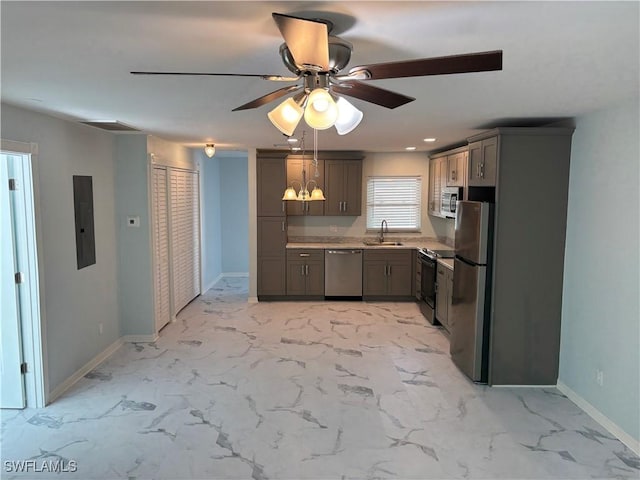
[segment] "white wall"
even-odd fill
[[[114,138],[112,134],[95,128],[2,104],[1,130],[3,139],[37,143],[39,147],[37,176],[34,181],[39,192],[40,224],[42,236],[42,277],[44,289],[44,316],[46,324],[48,391],[50,392],[119,338],[116,235]],[[93,177],[94,213],[96,248],[96,263],[78,271],[76,261],[72,175],[88,175]],[[103,334],[99,333],[99,324],[103,325]]]
[[[416,152],[386,153],[375,153],[367,152],[363,161],[362,202],[362,215],[357,217],[321,217],[301,216],[288,218],[288,236],[301,236],[360,237],[366,235],[366,183],[369,176],[417,175],[422,177],[421,233],[398,233],[397,236],[410,237],[453,238],[453,220],[435,218],[428,215],[427,202],[429,179],[429,159],[427,154]]]
[[[640,251],[639,236],[640,132],[638,98],[625,105],[578,118],[572,145],[563,299],[559,382],[565,385],[638,442],[640,438],[640,340],[639,277]],[[604,372],[603,385],[599,386],[596,381],[596,369]]]

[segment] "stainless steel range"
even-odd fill
[[[421,311],[429,323],[434,324],[438,323],[435,318],[436,298],[436,285],[437,263],[437,258],[454,258],[455,254],[453,250],[443,250],[422,248],[418,250],[417,259],[420,265],[419,266],[421,272],[419,289],[417,289],[417,295]]]

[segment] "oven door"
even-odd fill
[[[430,257],[423,253],[419,253],[419,257],[421,262],[421,275],[420,290],[422,300],[420,304],[420,308],[424,316],[431,324],[435,324],[435,303],[436,293],[435,289],[436,277],[436,259]]]

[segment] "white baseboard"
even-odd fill
[[[151,335],[126,335],[122,337],[123,342],[130,343],[152,343],[158,340],[159,337],[156,333]]]
[[[549,388],[556,388],[556,385],[491,385],[492,388],[544,388],[542,389]]]
[[[223,277],[230,277],[241,278],[245,278],[249,276],[249,273],[247,272],[227,272],[220,275]]]
[[[258,298],[257,296],[253,297],[249,297],[248,299],[248,303],[251,304],[255,304],[259,303]]]
[[[640,440],[634,438],[626,432],[614,422],[592,405],[586,400],[562,382],[558,381],[556,388],[570,399],[574,403],[603,427],[616,437],[637,455],[640,455]]]
[[[119,338],[100,353],[84,365],[68,378],[60,384],[52,391],[48,395],[46,401],[47,406],[61,396],[65,392],[88,373],[94,369],[108,358],[124,344],[123,338]]]

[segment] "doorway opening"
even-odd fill
[[[37,233],[38,213],[36,172],[37,144],[2,140],[0,155],[0,337],[2,351],[0,358],[0,408],[40,408],[46,405],[45,337],[42,303],[43,296],[41,279],[43,275],[41,257],[38,253],[41,249],[41,239]]]

